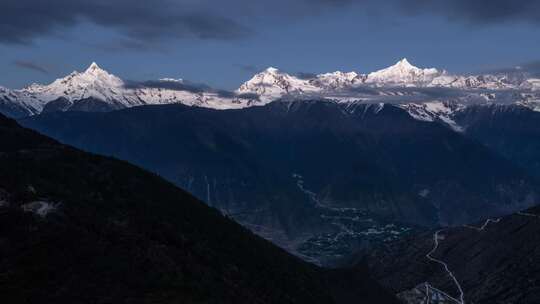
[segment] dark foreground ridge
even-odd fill
[[[255,235],[161,178],[124,162],[79,151],[21,127],[15,122],[0,115],[0,292],[3,303],[396,303],[393,297],[372,281],[364,269],[326,270],[304,262]]]

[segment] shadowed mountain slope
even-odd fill
[[[0,116],[0,277],[0,292],[5,301],[11,303],[359,303],[395,303],[394,299],[372,281],[364,270],[325,270],[304,262],[256,236],[244,228],[163,179],[125,162],[82,152],[19,126],[15,121]]]

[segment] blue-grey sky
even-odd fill
[[[47,83],[74,70],[83,70],[93,61],[112,73],[129,80],[147,80],[167,77],[182,78],[224,89],[234,89],[256,72],[268,66],[273,66],[292,73],[317,73],[338,70],[368,72],[390,65],[403,57],[421,67],[436,67],[455,72],[473,72],[510,67],[540,60],[540,0],[339,0],[85,0],[1,0],[0,7],[3,16],[0,23],[0,85],[17,89],[32,82]]]

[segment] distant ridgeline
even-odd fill
[[[409,111],[413,117],[423,120],[431,120],[435,117],[445,118],[457,107],[440,104],[450,101],[461,105],[503,103],[518,104],[533,109],[540,109],[540,80],[525,73],[476,75],[472,76],[455,75],[433,68],[422,69],[411,65],[406,58],[392,66],[372,73],[343,72],[339,71],[304,77],[291,75],[272,67],[258,73],[232,92],[212,88],[206,85],[194,83],[181,79],[164,79],[136,82],[123,80],[109,73],[93,63],[83,72],[74,72],[47,85],[33,84],[18,91],[0,87],[0,113],[17,118],[52,111],[110,111],[133,106],[176,103],[218,109],[236,109],[266,104],[277,99],[328,99],[342,102],[361,101],[369,103],[399,103],[409,110],[411,104],[413,108]],[[432,102],[430,106],[422,106],[425,101]]]
[[[382,104],[346,103],[323,100],[276,101],[264,106],[235,110],[218,110],[176,105],[140,107],[104,113],[56,112],[19,120],[22,124],[69,144],[93,152],[127,160],[159,174],[263,236],[308,260],[322,263],[349,254],[357,248],[391,240],[414,231],[418,226],[429,227],[466,224],[488,217],[504,215],[529,207],[538,202],[538,171],[540,134],[536,123],[539,113],[518,105],[479,105],[455,112],[452,116],[453,127],[449,127],[448,120],[436,119],[428,121],[415,118],[402,105]],[[513,127],[501,132],[491,124],[496,118]],[[433,105],[423,105],[432,112],[440,108]],[[524,144],[528,149],[515,149]]]

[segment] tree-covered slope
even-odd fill
[[[161,178],[122,161],[90,154],[68,147],[20,126],[15,122],[0,115],[0,253],[0,292],[6,303],[366,303],[394,303],[394,299],[374,283],[364,270],[325,270],[303,262],[255,235]]]

